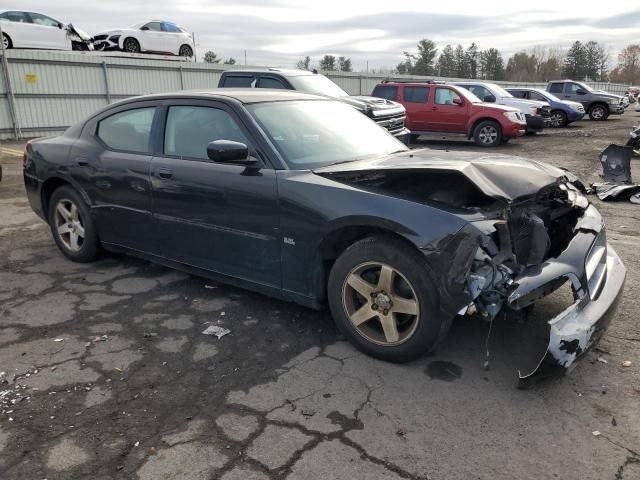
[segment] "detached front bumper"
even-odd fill
[[[545,125],[545,121],[544,117],[536,115],[530,115],[525,115],[527,124],[527,132],[532,133],[538,133],[543,131]]]
[[[615,250],[606,241],[606,233],[600,217],[594,207],[590,206],[577,228],[581,228],[567,249],[557,258],[536,269],[524,273],[522,277],[515,279],[519,286],[508,299],[512,308],[519,309],[532,304],[557,288],[567,280],[572,283],[575,298],[575,302],[554,318],[548,321],[548,347],[536,367],[530,372],[519,372],[519,388],[526,388],[541,379],[561,375],[573,369],[576,361],[599,341],[615,312],[623,292],[626,270]],[[584,231],[592,228],[592,232]]]

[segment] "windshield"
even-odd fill
[[[367,117],[350,106],[335,101],[284,101],[249,104],[247,108],[260,125],[290,168],[296,170],[312,169],[332,164],[382,156],[401,151],[408,151],[408,148]]]
[[[295,89],[306,93],[322,95],[333,97],[341,97],[348,96],[348,94],[332,81],[328,78],[322,75],[316,74],[310,75],[298,75],[286,77]]]
[[[493,84],[492,86],[494,90],[498,93],[499,93],[499,96],[505,98],[510,98],[514,96],[506,90],[500,86],[496,84]]]
[[[573,82],[578,85],[585,90],[589,92],[593,93],[596,91],[589,86],[581,82]]]
[[[470,91],[465,88],[460,88],[455,91],[459,94],[464,97],[471,103],[484,103],[477,96]]]

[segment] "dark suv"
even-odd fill
[[[550,81],[547,86],[546,90],[563,100],[569,100],[578,102],[583,105],[590,119],[596,121],[606,120],[610,114],[624,114],[625,104],[622,96],[610,94],[602,91],[596,91],[584,83],[570,80],[559,80],[557,81]]]
[[[262,70],[236,70],[223,72],[218,85],[219,88],[227,87],[240,88],[264,88],[298,90],[302,92],[330,97],[348,104],[369,117],[405,144],[409,142],[409,130],[405,128],[406,110],[400,103],[370,96],[350,96],[329,78],[314,71],[269,68]]]

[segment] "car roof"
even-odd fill
[[[214,99],[222,97],[230,98],[244,104],[267,102],[299,100],[327,100],[327,97],[303,93],[293,90],[255,88],[221,88],[217,89],[188,90],[158,94],[154,94],[136,97],[128,100],[150,100],[157,99],[190,98]],[[127,103],[126,100],[121,103]]]
[[[253,74],[257,73],[262,74],[279,74],[285,76],[304,76],[319,75],[311,71],[305,70],[293,69],[271,68],[256,68],[258,69],[234,70],[227,70],[222,74]]]

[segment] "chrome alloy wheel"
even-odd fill
[[[75,204],[70,199],[60,199],[56,205],[54,221],[55,221],[55,229],[61,241],[70,252],[79,252],[82,248],[85,236],[85,230],[79,210]]]
[[[380,262],[367,262],[357,266],[350,271],[343,284],[342,291],[342,302],[346,313],[356,331],[368,341],[384,346],[395,346],[403,343],[412,337],[416,330],[419,320],[419,302],[413,287],[404,275],[390,266]]]
[[[562,127],[564,123],[564,117],[562,113],[558,112],[554,112],[551,114],[550,123],[552,127],[554,127],[559,128],[557,127]]]
[[[496,127],[491,125],[485,125],[480,131],[478,136],[481,142],[488,145],[495,143],[498,137],[498,131]]]
[[[597,120],[603,119],[605,115],[605,111],[604,107],[598,106],[597,106],[593,108],[592,113],[593,118]]]

